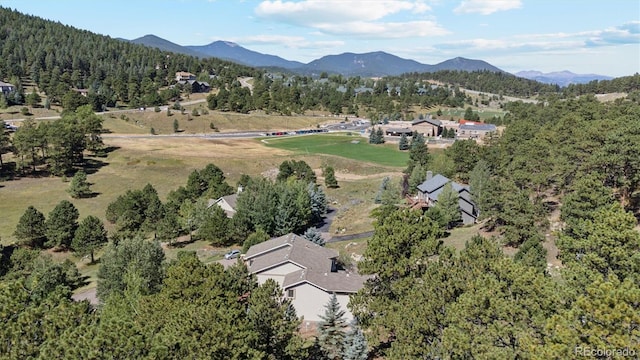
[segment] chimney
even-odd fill
[[[237,194],[239,194],[243,191],[243,187],[242,185],[238,185],[237,192]]]
[[[430,180],[433,176],[433,175],[432,171],[427,171],[426,174],[426,180]]]

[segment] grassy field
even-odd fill
[[[402,152],[397,149],[397,145],[393,144],[381,145],[372,145],[368,143],[368,139],[359,135],[360,134],[350,136],[343,134],[323,134],[321,135],[311,135],[282,138],[264,138],[263,141],[270,147],[278,148],[292,151],[298,154],[325,154],[339,156],[355,160],[378,164],[385,166],[390,166],[401,167],[405,166],[409,158],[408,152]]]

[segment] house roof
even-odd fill
[[[461,124],[459,127],[460,130],[472,130],[479,131],[492,132],[497,130],[496,126],[492,124]]]
[[[418,185],[418,189],[422,192],[426,193],[430,193],[442,187],[451,180],[440,174],[438,174],[427,180],[422,183],[423,184]]]
[[[430,199],[434,201],[437,201],[440,194],[447,183],[451,182],[453,190],[459,193],[459,197],[461,197],[468,202],[472,202],[470,196],[469,187],[450,180],[441,174],[438,174],[430,179],[423,182],[422,184],[418,185],[418,189],[422,192],[427,194]]]
[[[239,194],[235,193],[233,194],[224,196],[219,199],[226,201],[229,206],[235,209],[236,208],[238,195]]]
[[[249,249],[245,255],[245,261],[248,261],[249,270],[254,273],[260,272],[287,262],[291,262],[303,268],[310,270],[327,271],[331,270],[332,263],[331,259],[335,258],[339,255],[337,251],[326,248],[307,240],[300,236],[291,233],[280,237],[275,238],[253,246]]]
[[[417,125],[423,123],[427,123],[434,126],[442,126],[442,124],[440,120],[429,118],[425,118],[427,119],[418,119],[411,122],[411,124],[412,126]]]
[[[12,84],[0,81],[0,86],[5,87],[14,87],[14,85]]]
[[[325,272],[302,269],[298,271],[287,274],[283,282],[283,290],[297,286],[304,283],[308,283],[326,292],[345,293],[355,293],[363,287],[368,277],[353,273],[343,272]]]

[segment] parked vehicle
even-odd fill
[[[233,259],[239,257],[240,253],[240,250],[232,250],[230,251],[224,255],[224,259],[228,260]]]

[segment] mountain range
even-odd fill
[[[570,84],[578,84],[587,83],[594,80],[611,80],[612,77],[594,74],[576,74],[569,71],[565,71],[545,73],[538,71],[533,71],[521,71],[514,74],[514,75],[543,83],[552,84],[556,84],[560,86],[566,86]]]
[[[404,73],[415,72],[434,72],[443,70],[464,71],[473,71],[486,70],[496,72],[504,71],[484,61],[458,57],[444,61],[435,65],[423,64],[414,60],[406,59],[381,51],[358,54],[349,52],[337,55],[328,55],[305,64],[301,62],[288,60],[278,56],[260,53],[243,47],[235,43],[227,41],[215,41],[206,45],[198,45],[182,46],[153,35],[146,35],[129,42],[157,48],[162,50],[204,58],[209,57],[214,57],[253,67],[273,69],[281,69],[295,73],[309,75],[323,72],[340,74],[346,76],[360,76],[367,77],[396,76]],[[565,86],[572,83],[585,83],[594,80],[603,80],[612,78],[594,74],[575,74],[568,71],[545,73],[537,71],[522,71],[513,75],[544,83]]]

